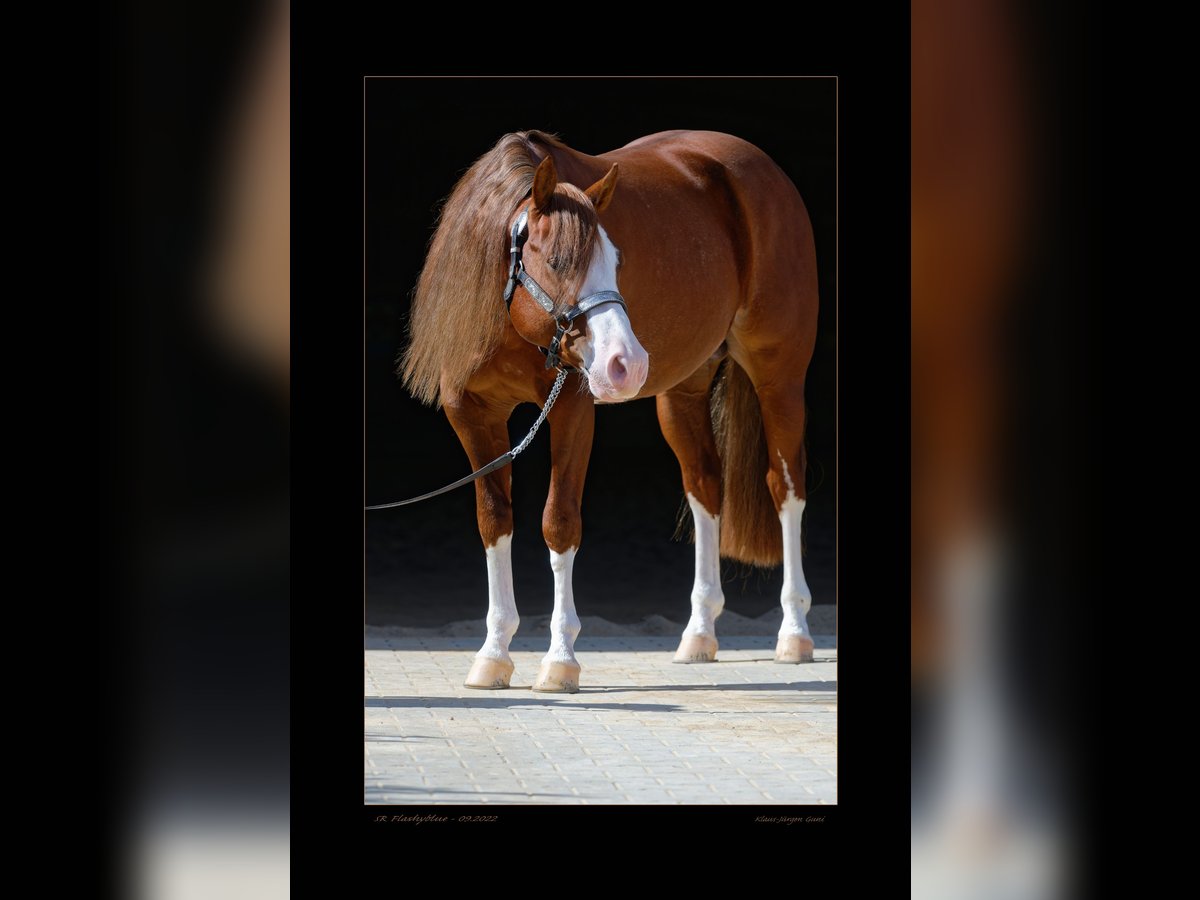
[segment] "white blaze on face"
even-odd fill
[[[625,310],[619,304],[604,304],[586,315],[586,334],[574,344],[587,375],[591,392],[598,399],[608,401],[628,400],[635,396],[644,384],[648,373],[648,355],[634,334]],[[598,227],[595,251],[580,294],[581,299],[601,291],[617,291],[617,250],[602,227]]]

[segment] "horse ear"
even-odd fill
[[[586,194],[592,202],[597,213],[603,212],[610,202],[617,182],[618,172],[618,165],[614,164],[605,177],[587,189]]]
[[[547,155],[535,171],[532,193],[533,197],[533,204],[535,208],[541,210],[546,208],[550,201],[558,181],[556,169],[552,156]]]

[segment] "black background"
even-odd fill
[[[394,359],[403,342],[411,289],[416,282],[439,203],[468,166],[507,132],[535,128],[559,134],[570,146],[599,154],[651,133],[679,128],[730,132],[764,150],[794,180],[814,225],[821,299],[818,338],[807,381],[809,470],[805,568],[817,604],[835,602],[837,82],[835,78],[649,78],[429,79],[372,77],[365,81],[366,461],[368,503],[386,502],[427,492],[471,471],[466,456],[443,414],[409,398],[394,373]],[[651,613],[686,622],[694,554],[688,541],[671,541],[683,499],[678,463],[661,436],[652,399],[598,408],[596,434],[584,497],[584,538],[573,579],[579,611],[617,621],[636,621]],[[473,488],[468,488],[409,507],[367,514],[367,622],[426,625],[482,616],[486,610],[486,572],[475,520]],[[549,439],[544,432],[514,466],[514,575],[521,614],[548,613],[552,607],[552,583],[540,524],[549,478]],[[754,616],[777,605],[781,572],[725,563],[727,609]],[[515,444],[537,415],[532,405],[519,408],[509,426]]]
[[[310,23],[295,31],[308,64],[293,66],[293,257],[293,584],[293,705],[296,710],[295,780],[318,787],[335,806],[303,826],[314,838],[337,831],[341,808],[366,817],[361,801],[361,649],[365,609],[364,492],[375,502],[425,491],[464,474],[464,457],[441,413],[418,409],[426,437],[441,432],[453,454],[393,496],[373,476],[401,472],[397,466],[365,466],[364,339],[364,77],[417,71],[494,73],[545,71],[548,65],[484,55],[422,68],[399,55],[389,36],[348,23]],[[899,821],[907,777],[903,741],[908,639],[908,183],[907,10],[872,15],[873,42],[814,19],[783,53],[726,68],[724,72],[838,75],[838,386],[838,482],[834,504],[838,514],[838,594],[840,635],[853,635],[864,666],[840,667],[839,690],[847,699],[839,728],[848,755],[855,745],[872,758],[853,762],[856,778],[841,779],[838,806],[865,808],[893,792],[888,811]],[[601,151],[620,143],[611,133],[593,143],[555,121],[513,121],[505,115],[424,188],[409,227],[424,229],[414,247],[396,248],[410,255],[409,274],[395,276],[401,301],[420,262],[436,205],[463,169],[505,132],[533,126],[556,128],[582,150]],[[452,560],[453,581],[438,559],[431,564],[444,591],[457,580],[480,617],[484,606],[484,569],[469,491],[449,499],[444,514],[426,518],[426,529],[445,523],[463,532],[464,557]],[[680,561],[668,595],[641,614],[685,606],[691,579],[691,549],[667,540],[680,496],[678,468],[662,445],[670,470],[665,505],[653,504],[653,515],[665,517],[646,541],[622,537],[618,549],[628,554],[646,546],[657,562],[672,548]],[[517,583],[522,614],[550,596],[541,534],[515,540],[515,554],[530,552],[537,580]],[[422,832],[444,841],[445,833],[370,829],[380,854],[394,853]],[[621,52],[645,74],[690,71],[624,45]],[[407,398],[386,371],[397,345],[382,337],[379,383],[397,406]],[[873,750],[883,714],[896,738],[895,756],[881,757]],[[518,484],[546,467],[544,458],[531,453],[516,471]],[[541,501],[516,508],[517,521],[536,530]],[[647,810],[612,810],[623,817],[622,839],[637,842],[636,830],[624,828]],[[598,442],[589,474],[588,504],[598,492]],[[588,524],[579,565],[599,543],[594,524]],[[556,821],[580,821],[597,810],[555,810]],[[422,120],[406,124],[416,143],[433,139]],[[497,839],[526,847],[524,831],[504,829]],[[622,431],[656,441],[656,424]],[[521,409],[510,431],[526,426],[534,410]],[[604,415],[597,436],[614,434]],[[735,821],[754,827],[745,811]],[[779,601],[766,589],[763,605]],[[581,587],[577,606],[587,612]]]

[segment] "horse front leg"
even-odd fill
[[[709,389],[718,367],[717,361],[710,361],[681,384],[657,397],[657,412],[663,435],[679,461],[686,498],[692,514],[695,532],[695,575],[691,598],[691,614],[674,658],[677,663],[715,662],[718,649],[715,624],[725,605],[720,576],[720,558],[721,464],[714,438],[710,413]]]
[[[487,637],[466,678],[465,687],[480,689],[501,689],[509,687],[514,666],[509,653],[509,646],[519,624],[513,584],[511,553],[513,526],[511,494],[511,467],[505,467],[475,482],[478,525],[485,550],[488,578],[489,601],[487,619]],[[465,395],[445,404],[445,412],[468,455],[472,468],[477,469],[503,454],[508,448],[507,421],[512,409],[499,408],[474,395]]]
[[[575,657],[574,645],[581,626],[575,607],[572,580],[574,559],[580,545],[582,533],[581,501],[594,430],[594,404],[591,396],[572,389],[568,383],[548,417],[551,433],[552,470],[549,492],[543,519],[543,533],[549,552],[554,581],[554,608],[551,620],[551,638],[549,650],[543,659],[533,690],[544,692],[578,692],[581,667]]]

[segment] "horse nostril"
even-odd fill
[[[609,379],[614,386],[619,386],[625,381],[628,373],[625,363],[624,358],[619,356],[615,356],[610,359],[608,370]]]

